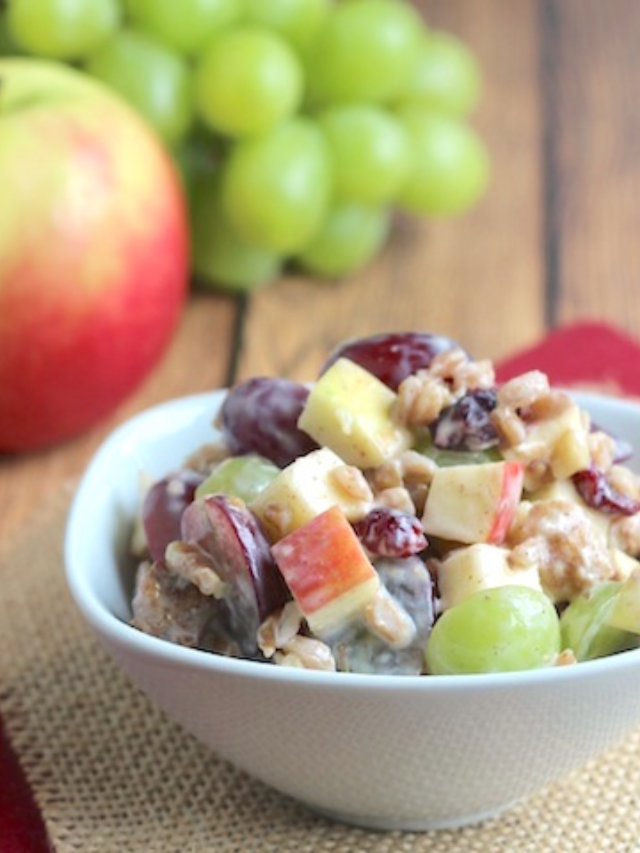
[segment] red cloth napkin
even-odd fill
[[[567,387],[592,385],[613,393],[640,397],[640,344],[616,328],[600,322],[581,322],[550,333],[541,342],[502,361],[497,367],[497,378],[501,381],[532,369],[538,369],[547,374],[554,385]],[[3,731],[0,720],[0,853],[51,853],[43,822],[16,757]]]

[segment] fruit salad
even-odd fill
[[[626,464],[632,448],[595,425],[569,394],[551,387],[545,374],[534,370],[498,385],[490,361],[474,359],[452,340],[432,333],[384,334],[345,343],[332,354],[311,387],[281,378],[253,378],[229,390],[217,415],[209,445],[185,449],[184,466],[151,485],[144,495],[132,545],[138,562],[132,605],[134,627],[165,640],[215,653],[283,666],[342,672],[425,676],[509,671],[568,665],[634,648],[640,643],[640,481]]]

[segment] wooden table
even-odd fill
[[[257,374],[313,379],[327,352],[344,337],[416,327],[452,335],[477,355],[497,358],[537,340],[548,328],[580,318],[608,319],[640,335],[640,17],[640,2],[631,0],[421,0],[429,22],[463,37],[477,53],[487,78],[484,99],[474,121],[487,142],[493,162],[493,180],[487,197],[468,215],[449,221],[430,222],[400,221],[390,246],[367,271],[334,285],[290,276],[247,299],[194,292],[170,350],[143,386],[104,423],[72,442],[51,450],[16,458],[0,457],[0,540],[12,532],[62,484],[80,474],[94,448],[117,423],[150,404],[178,395],[205,390]]]

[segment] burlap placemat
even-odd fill
[[[426,833],[374,833],[330,822],[259,784],[206,750],[164,718],[124,677],[91,637],[67,593],[63,574],[61,545],[70,494],[65,494],[22,529],[20,537],[0,553],[0,710],[33,789],[54,846],[59,853],[175,853],[276,851],[280,853],[405,853],[479,853],[559,851],[563,853],[640,852],[640,732],[596,762],[499,818],[476,827]]]

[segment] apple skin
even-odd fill
[[[187,292],[189,261],[187,214],[179,181],[166,151],[140,118],[108,89],[72,69],[39,60],[13,58],[0,60],[0,304],[0,451],[13,452],[36,449],[79,434],[106,416],[136,387],[157,362],[176,328]]]

